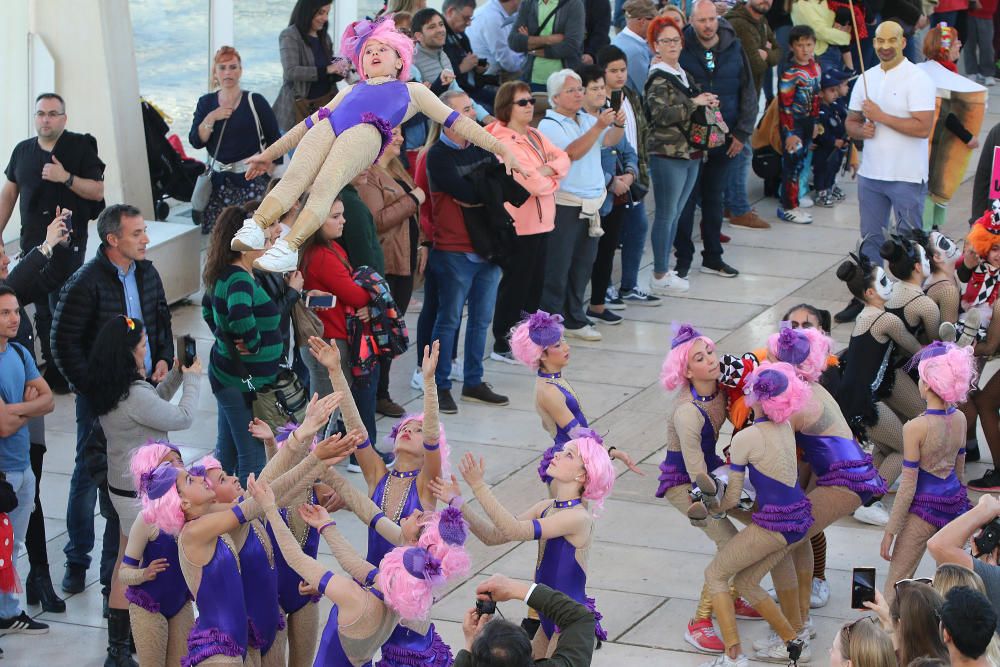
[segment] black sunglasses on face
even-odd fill
[[[531,98],[522,99],[514,101],[514,104],[521,107],[533,106],[536,104],[536,100],[533,97]]]

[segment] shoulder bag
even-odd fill
[[[203,213],[207,207],[212,195],[213,189],[212,178],[214,165],[217,161],[214,154],[209,156],[209,160],[206,164],[204,172],[197,177],[192,193],[191,200],[192,210],[199,214]],[[227,124],[229,119],[227,118],[224,123],[220,132],[219,140],[216,145],[215,153],[217,153],[222,141]]]

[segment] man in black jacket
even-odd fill
[[[504,620],[491,620],[491,616],[479,615],[475,607],[467,611],[462,625],[467,647],[457,653],[453,667],[478,667],[484,665],[495,667],[523,667],[530,664],[557,667],[586,667],[591,664],[595,643],[595,622],[593,613],[584,606],[562,593],[542,584],[521,583],[500,575],[494,575],[476,587],[478,600],[498,602],[521,599],[540,614],[552,619],[560,629],[558,646],[550,658],[532,661],[531,642],[526,632],[520,627]]]
[[[450,61],[459,86],[492,114],[493,104],[497,89],[496,81],[490,84],[483,78],[488,65],[479,65],[480,55],[474,53],[466,30],[471,23],[476,4],[475,0],[444,0],[442,7],[446,30],[446,38],[444,50]]]
[[[53,322],[51,343],[56,363],[76,393],[77,448],[74,470],[71,480],[67,512],[68,543],[64,549],[67,559],[63,590],[70,593],[82,592],[94,541],[93,510],[97,497],[97,489],[87,471],[83,451],[92,430],[94,419],[86,400],[89,355],[92,341],[102,326],[112,318],[125,316],[142,320],[147,335],[146,374],[155,384],[165,376],[174,358],[170,313],[160,277],[150,261],[145,259],[148,240],[145,222],[139,210],[126,204],[115,204],[104,209],[98,217],[97,228],[102,242],[97,255],[73,274],[62,290]],[[119,526],[109,501],[106,508],[102,502],[102,515],[109,514],[105,530],[101,566],[102,582],[108,587],[117,549]],[[102,500],[107,492],[102,488]]]

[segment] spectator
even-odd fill
[[[877,267],[883,262],[878,253],[893,210],[900,231],[910,228],[921,228],[928,170],[928,138],[933,125],[936,88],[925,72],[902,56],[906,41],[901,25],[892,21],[885,21],[877,28],[874,41],[881,65],[866,72],[866,85],[855,85],[850,99],[846,128],[851,139],[865,141],[858,173],[858,195],[861,237],[865,239],[862,250]],[[853,321],[864,305],[853,299],[846,309],[834,315],[837,322]],[[868,100],[866,90],[872,91],[873,97]]]
[[[630,0],[623,5],[627,24],[614,38],[611,43],[622,51],[626,58],[628,66],[627,87],[640,96],[644,96],[644,88],[648,75],[653,54],[646,37],[650,23],[656,16],[656,9],[651,0]]]
[[[508,39],[510,49],[527,55],[522,78],[531,85],[533,92],[546,91],[549,77],[561,69],[578,67],[581,63],[582,48],[585,36],[585,12],[582,0],[522,0],[515,22]]]
[[[569,172],[570,162],[565,152],[551,143],[543,134],[531,127],[535,100],[527,83],[511,81],[500,86],[495,103],[496,121],[485,129],[515,151],[522,165],[533,175],[529,179],[515,173],[514,178],[531,193],[531,198],[518,208],[508,204],[507,209],[514,220],[516,242],[499,284],[493,322],[494,345],[490,358],[514,364],[508,338],[511,328],[520,320],[523,312],[533,312],[538,309],[543,285],[547,242],[554,225],[556,207],[555,196],[560,180]]]
[[[278,329],[282,339],[281,353],[279,358],[281,364],[287,364],[289,351],[292,345],[291,334],[291,313],[293,307],[302,297],[304,282],[301,272],[297,270],[287,274],[275,273],[260,270],[255,268],[253,272],[255,278],[277,307],[279,315]],[[273,225],[267,230],[272,244],[280,237],[282,230],[281,225]],[[256,207],[256,201],[247,203],[253,205],[240,207],[244,210],[245,217],[250,217]]]
[[[814,218],[800,207],[799,182],[815,136],[816,122],[819,115],[820,89],[820,68],[813,58],[812,52],[816,41],[812,29],[806,25],[798,25],[793,27],[789,34],[790,59],[781,73],[779,81],[778,106],[783,153],[782,158],[782,180],[780,204],[777,214],[781,220],[798,224],[810,224]]]
[[[755,97],[759,97],[763,83],[763,78],[770,68],[778,63],[782,52],[776,37],[764,17],[771,7],[772,0],[751,0],[737,5],[725,15],[739,39],[751,68]],[[752,150],[748,141],[738,156],[734,159],[724,197],[724,204],[728,212],[728,218],[731,225],[751,229],[768,229],[770,225],[759,217],[751,207],[747,192],[747,184],[752,158]]]
[[[30,461],[35,480],[35,496],[25,539],[30,569],[25,582],[25,589],[28,600],[40,602],[44,612],[65,613],[65,602],[54,593],[50,577],[44,517],[40,493],[44,454],[46,450],[44,417],[36,417],[28,420],[30,447]],[[14,269],[8,271],[11,259],[6,253],[4,244],[0,239],[0,280],[14,290],[20,304],[30,303],[57,289],[63,270],[52,262],[53,249],[67,233],[65,221],[71,212],[57,207],[56,216],[48,226],[45,239],[40,245],[23,252]],[[18,335],[12,340],[27,350],[34,350],[35,333],[22,304]]]
[[[828,6],[826,0],[793,0],[790,14],[793,25],[805,25],[811,28],[815,35],[815,58],[823,69],[842,68],[841,50],[833,47],[849,45],[851,41],[851,25],[837,24],[835,12]]]
[[[739,272],[724,262],[721,242],[722,200],[718,195],[718,183],[727,183],[734,161],[741,153],[753,130],[758,108],[758,94],[755,90],[748,60],[733,29],[726,20],[718,18],[715,6],[710,0],[696,0],[691,16],[691,24],[683,29],[684,46],[678,62],[702,90],[718,96],[722,116],[730,131],[728,146],[711,149],[705,159],[697,182],[682,210],[675,239],[677,257],[676,276],[687,279],[694,252],[692,236],[695,205],[700,201],[702,213],[701,229],[704,248],[701,271],[729,278],[737,277]]]
[[[585,64],[595,64],[598,52],[611,43],[610,33],[611,23],[611,6],[609,0],[583,0],[584,4],[585,24],[583,51],[581,62]]]
[[[607,293],[610,283],[615,253],[619,245],[622,225],[627,211],[636,205],[631,194],[631,187],[638,181],[639,168],[638,155],[624,135],[614,146],[601,146],[602,175],[607,194],[599,211],[602,234],[599,238],[597,252],[592,266],[590,305],[586,312],[586,317],[594,321],[612,325],[621,323],[623,318],[606,307]],[[597,119],[609,106],[603,68],[596,65],[585,65],[579,70],[585,90],[583,109]]]
[[[466,29],[472,51],[487,61],[486,75],[499,77],[500,83],[519,78],[524,68],[526,56],[512,50],[508,43],[509,36],[514,24],[520,0],[489,0],[474,12],[472,24]]]
[[[996,71],[995,60],[995,52],[993,47],[994,35],[993,17],[996,13],[997,5],[997,0],[973,0],[969,7],[966,25],[964,49],[965,54],[964,59],[966,73],[974,76],[975,81],[986,86],[992,86],[997,83],[994,75]]]
[[[934,574],[932,585],[938,593],[945,597],[950,590],[957,587],[966,587],[974,590],[986,597],[986,589],[981,577],[969,568],[954,564],[947,563],[938,567]],[[994,632],[993,637],[986,651],[986,656],[994,666],[1000,663],[1000,636]],[[995,610],[990,606],[991,611],[996,614]]]
[[[108,320],[96,334],[88,365],[89,386],[86,393],[94,415],[98,417],[107,441],[108,489],[119,520],[119,539],[109,601],[108,634],[108,663],[116,667],[130,664],[128,601],[125,596],[125,587],[119,579],[119,569],[127,542],[126,526],[131,528],[140,512],[130,464],[133,452],[149,441],[167,441],[170,431],[185,430],[192,425],[198,400],[201,377],[201,362],[196,359],[184,369],[177,362],[155,389],[145,378],[146,337],[142,321],[124,315]],[[176,405],[170,402],[183,380],[184,387],[180,403]]]
[[[833,640],[830,651],[830,667],[898,667],[892,639],[877,623],[877,617],[865,616],[842,626]]]
[[[424,191],[416,185],[398,160],[403,140],[399,127],[393,129],[393,139],[386,147],[379,161],[355,179],[356,191],[371,213],[385,260],[385,277],[401,317],[405,315],[413,292],[419,229],[416,218],[420,205],[427,199]],[[394,418],[403,416],[405,410],[391,399],[389,392],[390,359],[382,359],[376,399],[376,412]]]
[[[501,575],[494,575],[476,587],[477,599],[497,601],[523,600],[532,610],[553,620],[560,629],[559,643],[551,657],[536,661],[532,659],[531,640],[522,628],[506,620],[491,621],[492,615],[479,615],[475,607],[464,613],[463,632],[465,638],[465,648],[456,655],[454,667],[525,667],[531,665],[547,665],[563,667],[583,667],[591,664],[594,647],[594,618],[592,612],[566,595],[541,584],[532,584],[517,582]]]
[[[492,113],[493,100],[497,89],[495,85],[488,85],[483,77],[488,65],[481,65],[480,60],[483,56],[474,52],[467,31],[472,22],[473,13],[476,8],[476,0],[444,0],[442,7],[447,34],[444,46],[444,51],[450,61],[452,70],[460,87],[474,99]]]
[[[317,106],[328,103],[336,92],[336,82],[345,76],[349,67],[349,61],[342,59],[333,62],[333,46],[328,32],[331,3],[326,0],[296,0],[288,25],[279,35],[279,50],[283,74],[282,86],[274,103],[274,113],[280,130],[289,131],[300,119],[301,114],[296,107],[298,101],[310,101]]]
[[[637,182],[643,192],[648,191],[650,185],[646,144],[647,131],[647,120],[641,94],[634,91],[626,85],[628,77],[628,57],[618,46],[610,45],[598,52],[598,64],[604,71],[606,87],[612,97],[619,91],[622,97],[621,107],[625,112],[625,138],[638,155],[638,171]],[[626,308],[628,304],[643,306],[657,306],[661,303],[658,297],[648,294],[637,286],[639,265],[645,248],[648,221],[643,198],[633,199],[633,205],[625,210],[621,227],[621,278],[620,289],[608,288],[608,307],[613,310]]]
[[[74,273],[62,289],[52,328],[52,347],[57,365],[76,392],[77,445],[67,509],[66,573],[61,585],[66,593],[82,593],[94,543],[93,513],[98,492],[84,457],[85,446],[92,436],[96,418],[83,392],[88,386],[88,361],[96,333],[109,320],[123,315],[144,321],[147,336],[144,375],[157,384],[165,378],[174,357],[171,317],[160,277],[152,263],[145,259],[148,240],[145,222],[138,208],[125,204],[115,204],[104,209],[98,217],[97,230],[101,240],[96,256]],[[108,597],[119,531],[119,525],[106,486],[100,488],[101,514],[106,518],[101,559],[101,581]]]
[[[566,151],[572,163],[556,194],[555,228],[550,236],[546,255],[545,278],[540,309],[563,315],[566,335],[593,341],[601,340],[601,335],[588,320],[584,311],[584,294],[597,251],[597,239],[587,233],[589,225],[580,219],[592,222],[597,216],[606,194],[600,152],[602,146],[614,146],[624,135],[624,112],[608,109],[596,118],[583,110],[584,91],[580,75],[569,69],[559,71],[550,76],[547,83],[550,108],[537,127],[554,145]]]
[[[262,197],[270,179],[269,174],[263,174],[249,182],[244,177],[247,167],[243,160],[259,152],[279,138],[278,122],[270,106],[262,95],[240,89],[242,67],[240,55],[233,47],[223,46],[214,55],[213,80],[219,91],[205,94],[198,99],[188,142],[195,148],[205,148],[212,159],[212,193],[206,208],[200,215],[203,235],[210,232],[216,219],[224,208]]]
[[[790,11],[792,0],[772,0],[771,6],[766,15],[766,20],[775,37],[772,44],[780,50],[779,64],[784,59],[787,51],[788,33],[792,26]],[[775,94],[775,72],[773,66],[765,74],[763,81],[763,89],[766,103],[769,105]]]
[[[679,59],[685,42],[680,26],[668,17],[657,17],[650,26],[648,37],[655,47],[659,60],[653,67],[645,87],[645,103],[649,113],[649,127],[645,142],[649,155],[654,198],[656,204],[651,238],[654,261],[650,290],[662,294],[685,292],[689,287],[688,278],[669,268],[670,252],[673,247],[680,215],[697,182],[704,152],[692,149],[688,141],[689,118],[699,106],[717,106],[719,100],[712,92],[701,92],[690,74],[681,67]]]
[[[18,498],[17,507],[7,513],[13,532],[16,555],[18,544],[24,544],[35,491],[35,480],[30,463],[30,439],[27,425],[29,419],[50,413],[54,408],[53,394],[37,370],[31,352],[14,341],[20,327],[20,306],[14,291],[9,285],[0,285],[0,400],[0,470]],[[48,632],[48,625],[33,620],[20,608],[19,595],[15,592],[0,593],[0,631],[11,633],[41,634]]]
[[[488,152],[471,144],[448,128],[442,128],[440,139],[427,151],[426,166],[434,214],[431,221],[433,245],[428,260],[428,272],[434,275],[438,296],[438,312],[431,339],[439,342],[444,351],[452,350],[464,307],[468,301],[464,358],[464,381],[461,400],[500,406],[509,404],[508,398],[493,391],[489,384],[483,381],[483,360],[488,327],[492,321],[501,269],[475,253],[465,223],[466,216],[477,215],[475,209],[483,206],[479,193],[472,187],[467,175],[490,164],[495,158]],[[451,394],[451,357],[446,353],[441,356],[435,375],[440,411],[446,414],[457,414],[457,406]],[[440,98],[453,109],[470,118],[474,114],[470,98],[463,92],[449,91]]]
[[[988,667],[991,663],[986,656],[986,652],[995,634],[997,615],[989,601],[982,593],[967,587],[957,587],[951,589],[945,596],[945,601],[939,613],[942,638],[946,646],[953,667],[968,665],[979,667]]]
[[[927,541],[927,549],[939,567],[945,564],[955,564],[972,570],[981,578],[985,588],[985,593],[991,602],[994,610],[1000,613],[1000,568],[997,563],[1000,558],[1000,549],[995,547],[987,552],[980,552],[978,544],[973,540],[972,555],[964,547],[979,530],[1000,516],[1000,499],[990,494],[983,494],[974,508],[948,524]]]
[[[909,665],[914,659],[922,657],[939,658],[947,664],[948,652],[943,642],[939,630],[939,614],[943,604],[943,598],[927,583],[911,579],[905,579],[895,583],[896,594],[892,604],[888,604],[880,592],[876,590],[876,601],[864,603],[866,607],[876,612],[884,630],[892,636],[900,665]]]
[[[658,15],[673,18],[677,24],[682,28],[687,24],[687,15],[683,9],[677,5],[668,3],[659,10]]]
[[[972,191],[971,214],[968,221],[970,225],[982,216],[984,212],[991,208],[991,202],[989,198],[990,186],[992,175],[992,165],[995,148],[1000,145],[1000,123],[996,123],[988,132],[985,139],[981,142],[982,148],[975,170]]]
[[[849,151],[850,145],[846,135],[845,121],[847,113],[846,102],[847,82],[848,75],[841,70],[822,71],[821,77],[820,106],[817,121],[821,129],[813,140],[814,149],[812,164],[814,188],[817,192],[815,204],[824,207],[831,207],[847,198],[836,184],[836,178]]]
[[[46,238],[46,229],[60,208],[76,213],[68,244],[53,246],[52,251],[56,259],[52,266],[58,270],[58,279],[51,290],[35,299],[35,324],[41,344],[41,353],[46,366],[44,378],[56,393],[66,393],[69,389],[66,379],[60,374],[50,348],[50,331],[59,289],[82,264],[86,250],[89,220],[94,219],[104,206],[104,164],[98,156],[96,140],[90,134],[80,134],[65,130],[68,119],[63,98],[54,93],[43,93],[36,98],[34,119],[37,137],[20,142],[15,147],[5,171],[6,180],[0,193],[0,234],[6,227],[12,214],[15,203],[19,201],[20,226],[19,248],[35,248]]]
[[[263,445],[248,432],[247,426],[252,420],[253,387],[261,388],[273,383],[277,377],[282,344],[278,307],[254,277],[252,270],[253,261],[262,255],[264,250],[240,252],[230,249],[230,241],[241,226],[245,215],[239,206],[224,209],[214,230],[203,270],[204,296],[202,302],[202,316],[215,338],[210,355],[208,374],[218,413],[218,430],[215,453],[224,470],[239,477],[243,484],[250,473],[259,474],[266,461]],[[272,244],[268,237],[265,250]]]

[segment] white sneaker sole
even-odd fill
[[[685,629],[684,639],[698,651],[698,652],[711,655],[719,655],[725,652],[723,650],[713,650],[705,648],[698,644],[693,636]]]
[[[584,334],[574,330],[565,329],[564,334],[565,336],[575,338],[586,341],[593,342],[598,342],[602,340],[602,336],[598,333],[596,336],[588,334]]]
[[[495,352],[491,352],[489,357],[491,360],[500,362],[512,365],[516,365],[518,363],[516,359],[506,357],[502,355]]]

